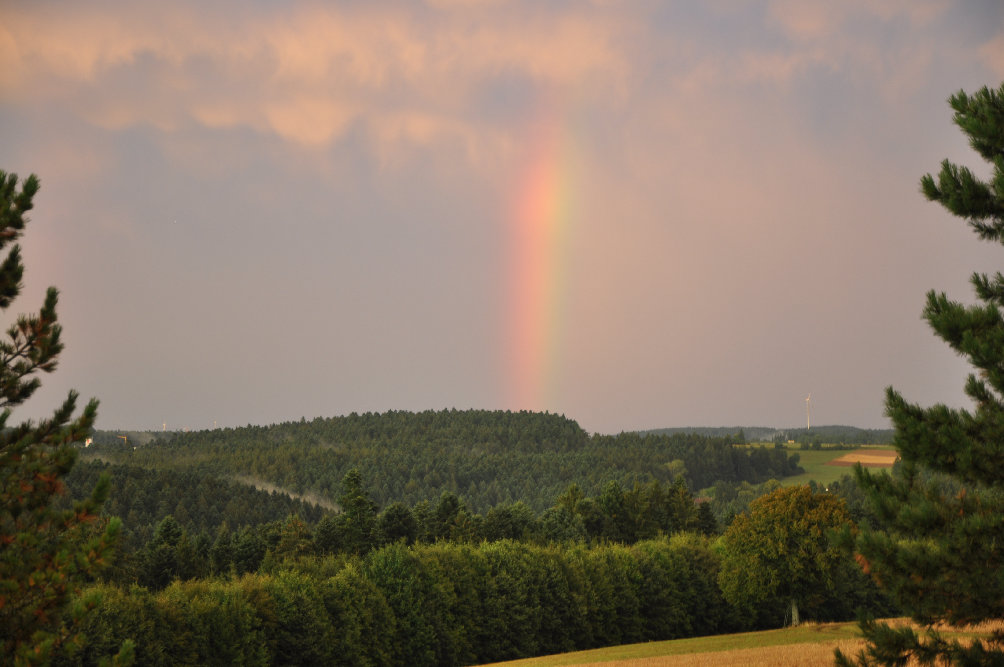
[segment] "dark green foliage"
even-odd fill
[[[436,605],[432,608],[439,620],[433,624],[437,638],[436,664],[469,664],[477,662],[487,639],[488,628],[485,619],[485,608],[489,603],[488,564],[482,550],[466,544],[457,545],[440,542],[416,552],[422,571],[435,585],[436,595],[429,599]]]
[[[314,532],[314,541],[317,551],[321,554],[333,554],[341,550],[341,540],[338,516],[333,514],[326,514],[318,523]]]
[[[273,650],[270,662],[274,664],[291,665],[317,665],[330,664],[334,658],[332,650],[335,644],[335,628],[328,617],[323,600],[317,585],[304,575],[289,571],[285,571],[265,580],[264,589],[273,601],[275,617],[274,633],[269,644]]]
[[[377,531],[381,545],[403,540],[407,544],[413,544],[418,536],[418,524],[412,511],[407,506],[400,502],[395,502],[386,507],[377,518]]]
[[[261,530],[253,527],[244,527],[233,536],[231,541],[232,555],[231,559],[233,571],[237,574],[243,574],[256,571],[261,564],[266,554],[268,546]],[[290,535],[287,539],[287,543],[283,546],[286,551],[293,551],[289,555],[293,557],[310,550],[301,542],[307,537],[301,533],[294,536]],[[290,544],[289,539],[294,537],[298,540],[296,544]],[[225,572],[230,568],[224,567],[217,572]]]
[[[342,492],[338,499],[342,511],[338,518],[338,531],[340,548],[351,553],[361,554],[369,551],[375,543],[375,533],[377,513],[377,507],[363,486],[362,477],[357,469],[351,469],[342,480]]]
[[[315,550],[311,529],[297,516],[290,516],[282,525],[278,540],[273,549],[273,555],[278,561],[295,560],[313,554]],[[240,552],[240,542],[235,547],[235,562]]]
[[[80,641],[75,628],[100,600],[96,593],[67,608],[70,597],[96,572],[107,563],[121,526],[116,519],[102,526],[96,516],[110,489],[107,478],[98,481],[86,498],[65,509],[54,505],[53,499],[64,492],[64,479],[76,460],[75,442],[82,441],[91,431],[98,404],[93,399],[75,419],[77,393],[72,392],[51,417],[36,423],[8,424],[13,408],[27,400],[42,383],[37,375],[54,371],[63,346],[56,311],[58,291],[51,286],[37,315],[19,315],[0,339],[0,548],[0,653],[13,664],[46,663],[63,650],[72,651]],[[33,174],[18,187],[18,176],[0,171],[0,249],[7,248],[6,258],[0,263],[0,311],[9,308],[20,292],[24,268],[16,241],[24,228],[40,183]]]
[[[164,646],[168,664],[230,664],[257,665],[274,664],[267,650],[263,628],[255,608],[246,595],[244,586],[228,583],[222,585],[208,582],[188,582],[175,584],[158,595],[161,632],[172,639]]]
[[[228,526],[225,522],[217,530],[215,538],[209,553],[210,563],[211,568],[214,573],[225,573],[229,571],[233,565],[234,554],[233,537]]]
[[[490,508],[521,501],[539,514],[574,480],[590,495],[599,495],[605,483],[613,479],[626,489],[655,480],[669,485],[681,471],[689,488],[704,488],[719,479],[759,482],[800,472],[795,458],[783,449],[734,447],[731,439],[688,434],[642,436],[636,433],[588,436],[575,422],[558,415],[522,412],[449,410],[440,412],[364,414],[269,426],[170,434],[147,434],[151,442],[134,450],[113,437],[99,436],[90,451],[118,463],[224,479],[234,476],[266,482],[299,493],[312,493],[330,501],[338,498],[344,476],[355,468],[370,485],[368,495],[381,507],[397,501],[413,508],[423,500],[435,505],[445,491],[463,499],[469,513],[486,513]],[[176,496],[153,522],[175,511]],[[211,534],[217,524],[204,528]],[[679,460],[679,468],[667,464]]]
[[[587,534],[582,517],[563,506],[555,506],[544,511],[539,519],[541,540],[546,543],[582,541],[586,538]]]
[[[140,639],[136,655],[141,664],[223,664],[450,665],[478,664],[504,659],[590,648],[630,641],[646,641],[730,631],[739,627],[737,612],[726,603],[716,583],[721,559],[708,539],[695,534],[679,534],[632,545],[543,545],[505,540],[480,544],[441,542],[410,547],[398,542],[370,552],[366,557],[305,557],[268,573],[176,583],[154,594],[137,587],[128,592],[109,586],[98,587],[106,601],[99,613],[89,618],[82,662],[88,664],[107,647],[104,636],[125,631]]]
[[[698,532],[706,536],[712,536],[718,533],[718,524],[710,505],[705,502],[697,506],[696,528]]]
[[[669,551],[668,561],[678,566],[681,562],[684,566],[681,576],[676,580],[684,606],[687,610],[685,627],[681,630],[681,636],[703,636],[717,633],[734,632],[741,628],[742,622],[738,610],[727,602],[718,583],[718,574],[721,568],[721,554],[719,548],[712,548],[707,538],[693,533],[681,533],[673,536],[666,542],[660,539],[653,543],[663,551]]]
[[[719,438],[730,438],[734,443],[774,441],[782,444],[790,440],[802,444],[817,440],[832,445],[891,444],[893,436],[893,429],[862,429],[857,427],[842,425],[823,425],[805,429],[779,430],[773,427],[689,427],[653,429],[639,432],[643,434],[672,435],[680,434],[695,435]]]
[[[547,519],[553,524],[551,530],[566,533],[568,538],[558,538],[545,534],[544,540],[590,538],[626,543],[631,543],[674,532],[699,530],[700,526],[700,511],[693,496],[680,477],[668,486],[655,481],[643,486],[637,484],[626,492],[618,483],[611,481],[606,484],[600,496],[596,498],[585,496],[577,484],[570,485],[558,499],[558,505],[551,509]],[[565,529],[558,528],[554,521],[564,521]],[[713,528],[706,517],[704,526]],[[542,516],[541,531],[544,526]]]
[[[749,513],[738,516],[723,535],[723,557],[719,582],[726,599],[744,614],[751,627],[776,626],[790,608],[790,622],[798,624],[800,611],[819,620],[834,601],[838,601],[843,590],[842,583],[855,573],[856,567],[850,556],[836,545],[830,534],[845,528],[854,528],[842,500],[831,495],[814,493],[806,486],[781,488],[752,502]]]
[[[481,533],[484,539],[491,541],[507,539],[520,541],[533,539],[539,532],[538,519],[531,509],[524,503],[520,501],[509,505],[502,505],[491,508],[485,515]]]
[[[692,610],[679,586],[684,577],[687,567],[682,554],[659,548],[658,543],[644,542],[633,547],[633,553],[638,564],[639,576],[647,584],[640,590],[639,601],[639,610],[645,636],[657,636],[673,638],[689,636],[693,635],[688,617]]]
[[[488,576],[487,595],[485,599],[484,623],[487,636],[485,651],[489,661],[500,661],[538,653],[541,618],[543,612],[539,598],[540,590],[533,585],[536,578],[529,546],[509,541],[501,541],[486,545],[482,551],[487,562]]]
[[[723,528],[727,528],[738,515],[748,512],[751,503],[758,498],[773,492],[783,486],[777,480],[773,479],[761,484],[755,485],[745,482],[736,483],[721,481],[715,483],[711,488],[711,498],[709,503],[717,524]]]
[[[396,630],[396,620],[382,592],[371,580],[364,576],[355,563],[350,563],[333,577],[329,578],[323,588],[324,604],[335,630],[332,649],[334,664],[346,667],[362,667],[392,664],[392,646],[387,642],[373,639],[393,636]]]
[[[432,540],[446,540],[459,541],[470,540],[473,536],[473,527],[471,523],[471,517],[464,502],[453,493],[449,491],[443,491],[429,518],[430,522],[426,531]]]
[[[418,558],[413,551],[400,544],[393,544],[372,553],[366,561],[364,574],[382,593],[395,619],[393,632],[384,634],[381,639],[391,650],[391,664],[436,665],[437,640],[435,628],[436,619],[431,616],[430,611],[442,607],[441,594],[427,577]]]
[[[167,515],[172,515],[181,527],[193,535],[204,533],[213,536],[221,524],[226,522],[231,530],[282,520],[291,515],[298,515],[310,524],[318,521],[322,515],[321,507],[282,494],[259,490],[245,484],[192,470],[148,469],[131,465],[116,465],[101,461],[80,460],[65,479],[69,498],[82,497],[103,474],[109,477],[114,491],[103,505],[102,513],[107,516],[117,516],[125,520],[125,546],[135,549],[150,539],[153,527]]]
[[[863,531],[856,545],[863,566],[911,617],[924,624],[963,624],[1004,619],[1004,392],[1004,276],[976,273],[970,278],[980,303],[969,305],[952,301],[943,293],[928,292],[924,315],[934,332],[975,367],[964,388],[975,409],[959,411],[940,404],[926,409],[909,403],[891,387],[887,392],[886,410],[896,429],[895,443],[903,463],[896,476],[857,471],[858,483],[871,499],[882,531]],[[944,161],[937,179],[929,174],[920,179],[923,194],[955,215],[964,218],[981,239],[1004,244],[1004,84],[998,90],[985,87],[972,96],[961,91],[950,98],[955,122],[969,138],[971,146],[991,165],[991,178],[984,182],[969,169]],[[897,664],[907,658],[956,660],[979,664],[1004,663],[1004,635],[997,635],[987,648],[971,641],[967,647],[944,641],[930,629],[924,636],[886,628],[880,624],[863,625],[870,646],[859,658],[861,663]]]
[[[87,590],[85,594],[95,595],[102,601],[81,621],[80,628],[85,639],[81,649],[71,656],[56,656],[53,665],[94,665],[99,663],[102,659],[118,650],[122,637],[130,637],[135,643],[135,656],[137,664],[155,666],[172,664],[168,657],[168,644],[172,639],[171,635],[162,632],[159,603],[149,591],[140,587],[124,588],[111,585],[98,585]]]

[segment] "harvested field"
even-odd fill
[[[870,467],[891,468],[898,458],[898,452],[893,449],[860,449],[848,453],[827,463],[827,465],[840,466],[852,466],[858,462],[864,467]]]
[[[839,647],[846,655],[854,655],[865,646],[864,640],[846,640],[838,642],[831,642],[762,647],[705,653],[655,657],[587,663],[572,664],[567,667],[584,667],[588,664],[592,667],[726,667],[730,666],[745,667],[811,667],[815,666],[828,667],[834,664],[834,650]]]
[[[493,663],[493,667],[658,667],[695,666],[716,667],[761,665],[768,667],[830,665],[834,664],[834,649],[839,648],[847,655],[853,656],[866,647],[855,622],[840,623],[807,623],[798,627],[737,634],[700,637],[619,646],[498,663]],[[986,638],[994,632],[1004,630],[1004,623],[994,621],[975,626],[956,627],[940,626],[936,629],[946,637],[963,639]],[[892,627],[912,623],[907,619],[885,619]],[[914,659],[908,665],[918,664]]]

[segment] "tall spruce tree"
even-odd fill
[[[117,519],[102,527],[96,526],[98,510],[108,491],[107,477],[98,484],[90,498],[76,503],[72,509],[63,511],[53,508],[53,497],[64,492],[63,479],[77,458],[73,443],[82,441],[90,430],[96,415],[97,402],[92,399],[77,418],[73,418],[77,396],[73,391],[51,417],[36,423],[8,424],[13,408],[27,400],[41,384],[37,373],[54,371],[63,346],[56,314],[58,291],[50,286],[38,315],[19,315],[0,340],[0,639],[4,660],[17,664],[47,664],[56,653],[72,649],[77,638],[76,623],[98,600],[74,597],[90,574],[105,562],[120,529]],[[18,176],[0,171],[0,250],[20,238],[40,185],[33,174],[18,187]],[[13,244],[0,265],[0,310],[6,311],[19,294],[24,269],[18,244]],[[129,648],[120,657],[128,657]]]
[[[856,658],[858,664],[905,664],[909,657],[928,665],[938,661],[963,664],[1004,664],[1004,632],[995,633],[989,641],[949,639],[932,628],[936,623],[967,624],[1004,619],[1004,316],[1004,276],[999,272],[991,277],[977,272],[971,279],[979,302],[972,305],[951,301],[944,293],[928,292],[924,316],[936,333],[975,367],[964,388],[974,405],[973,409],[953,409],[941,404],[926,409],[909,403],[894,389],[887,389],[886,410],[895,427],[895,443],[902,461],[898,475],[872,475],[859,468],[856,473],[885,527],[882,531],[861,532],[856,543],[858,561],[913,619],[927,627],[921,633],[869,621],[861,623],[869,646]],[[969,138],[971,146],[990,164],[992,175],[985,182],[967,168],[944,161],[937,179],[929,174],[920,179],[923,195],[967,221],[981,239],[1004,244],[1004,84],[996,90],[985,87],[971,96],[961,91],[950,98],[955,122]],[[837,654],[840,664],[851,664],[850,658]]]

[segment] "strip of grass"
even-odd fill
[[[633,660],[688,654],[709,653],[794,644],[827,642],[859,638],[860,634],[856,622],[817,624],[808,623],[797,627],[766,631],[702,637],[627,645],[499,663],[508,667],[552,667]]]

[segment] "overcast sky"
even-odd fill
[[[469,408],[549,410],[602,433],[669,426],[804,425],[809,392],[813,423],[885,427],[883,388],[893,384],[915,403],[966,406],[962,388],[968,368],[919,318],[928,288],[971,301],[970,272],[1001,268],[1001,252],[919,194],[918,179],[946,157],[989,173],[952,122],[947,96],[1004,80],[1004,8],[995,0],[620,2],[427,1],[321,3],[175,2],[0,2],[0,169],[41,178],[42,187],[25,237],[26,290],[6,317],[39,307],[46,285],[58,285],[66,348],[57,371],[16,417],[47,415],[71,387],[101,400],[98,428],[168,429],[257,424],[369,411]]]

